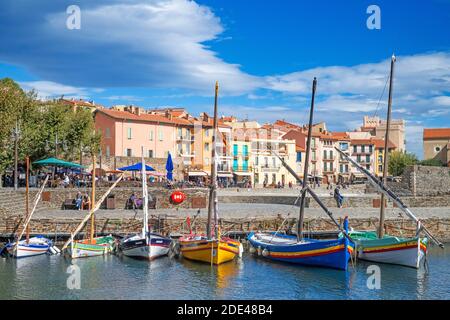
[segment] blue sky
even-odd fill
[[[282,0],[278,1],[234,0],[113,0],[54,1],[3,0],[0,5],[0,77],[12,77],[26,89],[36,88],[41,97],[82,97],[109,106],[116,104],[133,104],[151,108],[167,106],[185,107],[194,114],[211,110],[214,81],[219,79],[221,87],[220,113],[245,117],[263,122],[284,119],[299,123],[306,122],[312,77],[317,76],[319,82],[315,121],[326,121],[330,130],[349,130],[361,124],[363,114],[385,116],[387,92],[381,97],[389,70],[390,55],[395,52],[397,60],[394,90],[394,117],[407,120],[407,149],[421,157],[421,139],[423,127],[450,127],[450,0],[408,1],[365,1],[361,0],[331,1],[318,0],[314,1]],[[366,8],[374,3],[381,8],[381,30],[368,30]],[[69,30],[66,26],[68,5],[78,5],[81,10],[81,30]]]

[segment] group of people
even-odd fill
[[[75,201],[76,209],[79,210],[86,210],[90,209],[91,205],[91,200],[89,194],[86,192],[84,195],[79,191],[76,196]]]

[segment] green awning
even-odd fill
[[[33,165],[49,166],[53,166],[71,168],[83,168],[85,167],[81,165],[76,163],[66,161],[54,158],[47,158],[49,159],[45,159],[33,162]]]

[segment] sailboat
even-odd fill
[[[45,254],[48,252],[53,253],[58,253],[60,250],[53,246],[53,241],[42,236],[30,237],[30,230],[29,225],[32,216],[35,211],[49,177],[48,175],[35,198],[33,209],[29,212],[29,157],[26,157],[26,214],[24,223],[21,227],[22,231],[18,233],[17,239],[14,243],[9,243],[4,247],[2,251],[16,258],[22,258],[35,256]],[[25,232],[27,238],[20,240]]]
[[[304,210],[306,199],[306,192],[309,192],[312,196],[338,227],[345,236],[348,232],[348,219],[344,219],[343,230],[333,217],[331,213],[320,200],[313,190],[307,185],[308,167],[311,148],[312,129],[315,94],[318,80],[314,77],[312,89],[312,96],[309,121],[307,147],[303,179],[303,181],[300,179],[293,169],[289,167],[281,157],[276,155],[289,172],[303,185],[297,231],[297,236],[285,235],[278,232],[262,233],[250,233],[247,238],[252,246],[251,251],[256,252],[266,258],[272,260],[304,265],[332,268],[336,269],[347,270],[354,248],[354,244],[348,236],[330,240],[319,240],[304,238],[303,233]]]
[[[208,263],[212,265],[218,265],[233,260],[236,256],[241,254],[243,250],[240,242],[227,237],[222,237],[218,223],[218,209],[217,186],[217,172],[216,145],[218,126],[217,104],[218,98],[218,91],[219,89],[218,82],[216,82],[215,89],[214,122],[213,126],[212,149],[211,174],[211,180],[209,196],[208,219],[206,227],[207,235],[202,235],[192,234],[186,235],[179,239],[180,249],[183,257],[190,260],[198,261]],[[214,235],[212,232],[212,219],[214,219]]]
[[[416,268],[420,268],[421,264],[427,252],[428,238],[419,236],[420,231],[424,228],[413,214],[402,202],[395,194],[386,187],[386,181],[389,155],[388,148],[391,114],[394,68],[396,59],[394,54],[391,59],[390,78],[387,119],[383,165],[383,180],[379,181],[376,177],[340,150],[335,148],[343,157],[359,169],[362,173],[366,175],[371,183],[374,184],[381,193],[380,217],[378,233],[367,231],[351,231],[348,235],[357,243],[358,258],[369,261],[399,265]],[[405,212],[408,216],[416,222],[417,228],[415,237],[406,238],[393,236],[384,234],[384,229],[385,195],[394,200],[399,208]],[[433,237],[438,244],[443,245]]]
[[[143,211],[144,215],[143,220],[143,226],[141,234],[139,234],[123,239],[120,243],[119,247],[123,254],[126,256],[138,259],[152,260],[166,255],[170,252],[171,239],[158,234],[149,232],[148,219],[148,200],[147,177],[144,155],[144,150],[142,146],[141,177],[142,183]]]
[[[100,256],[108,254],[112,252],[114,247],[115,239],[112,235],[105,236],[99,237],[95,237],[95,216],[93,212],[90,216],[90,237],[82,240],[72,241],[68,253],[72,259],[88,257]],[[95,155],[93,155],[92,183],[91,208],[95,208],[95,187],[96,183],[95,178],[96,174],[95,173],[96,162]]]

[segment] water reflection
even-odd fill
[[[322,268],[307,267],[282,263],[277,263],[245,254],[244,258],[218,266],[212,266],[183,259],[162,258],[151,262],[135,260],[127,257],[108,256],[74,260],[64,258],[60,256],[43,256],[26,259],[0,259],[0,298],[7,299],[250,299],[254,300],[277,299],[450,299],[448,287],[450,276],[447,270],[450,263],[450,252],[433,249],[429,256],[429,274],[422,270],[380,264],[381,276],[381,290],[370,290],[367,286],[367,268],[371,263],[359,261],[354,269],[350,268],[348,272]],[[68,273],[67,269],[73,263],[80,267],[81,283],[81,290],[70,290],[67,286]]]

